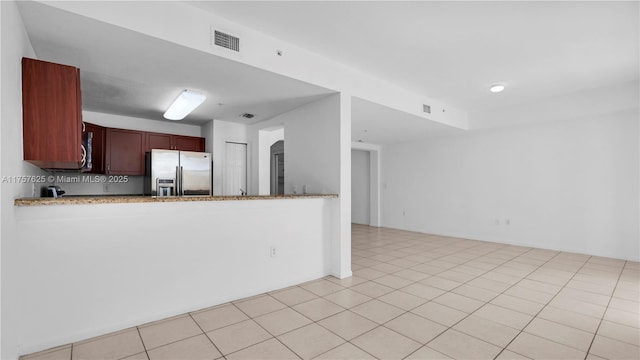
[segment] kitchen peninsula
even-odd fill
[[[228,201],[265,200],[307,199],[312,198],[337,198],[338,194],[293,194],[291,195],[258,195],[228,196],[203,196],[181,197],[163,197],[118,195],[110,196],[67,196],[56,198],[21,198],[15,200],[14,205],[19,206],[60,205],[99,204],[134,203],[182,202],[219,201]]]

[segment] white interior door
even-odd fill
[[[225,147],[225,170],[223,176],[223,195],[241,195],[242,191],[247,191],[247,144],[226,142]]]

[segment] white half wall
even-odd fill
[[[79,205],[16,207],[8,210],[15,215],[14,249],[8,255],[15,259],[7,270],[14,275],[11,284],[3,284],[3,290],[13,301],[8,302],[6,311],[15,315],[2,322],[12,336],[3,359],[16,358],[16,353],[25,354],[175,315],[289,286],[330,274],[332,237],[332,209],[338,199],[309,199]],[[277,257],[271,257],[269,251],[272,246],[277,248]]]
[[[460,136],[433,138],[425,141],[385,146],[382,153],[382,226],[422,232],[596,255],[638,261],[640,257],[639,215],[639,115],[637,109],[608,115],[524,126],[473,131]]]
[[[351,150],[351,176],[352,180],[351,193],[351,213],[352,223],[370,225],[370,212],[371,208],[370,199],[371,177],[370,170],[370,152],[362,150]]]

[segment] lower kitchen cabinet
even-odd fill
[[[105,159],[106,173],[116,175],[144,175],[145,169],[146,133],[141,131],[107,128],[106,133]]]

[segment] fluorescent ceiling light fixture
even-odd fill
[[[206,96],[202,93],[196,91],[190,90],[183,90],[180,94],[174,101],[168,109],[164,114],[164,118],[171,120],[181,120],[183,119],[206,100]]]
[[[489,90],[494,93],[497,93],[503,91],[505,88],[505,86],[501,84],[494,84],[493,86],[492,84]]]

